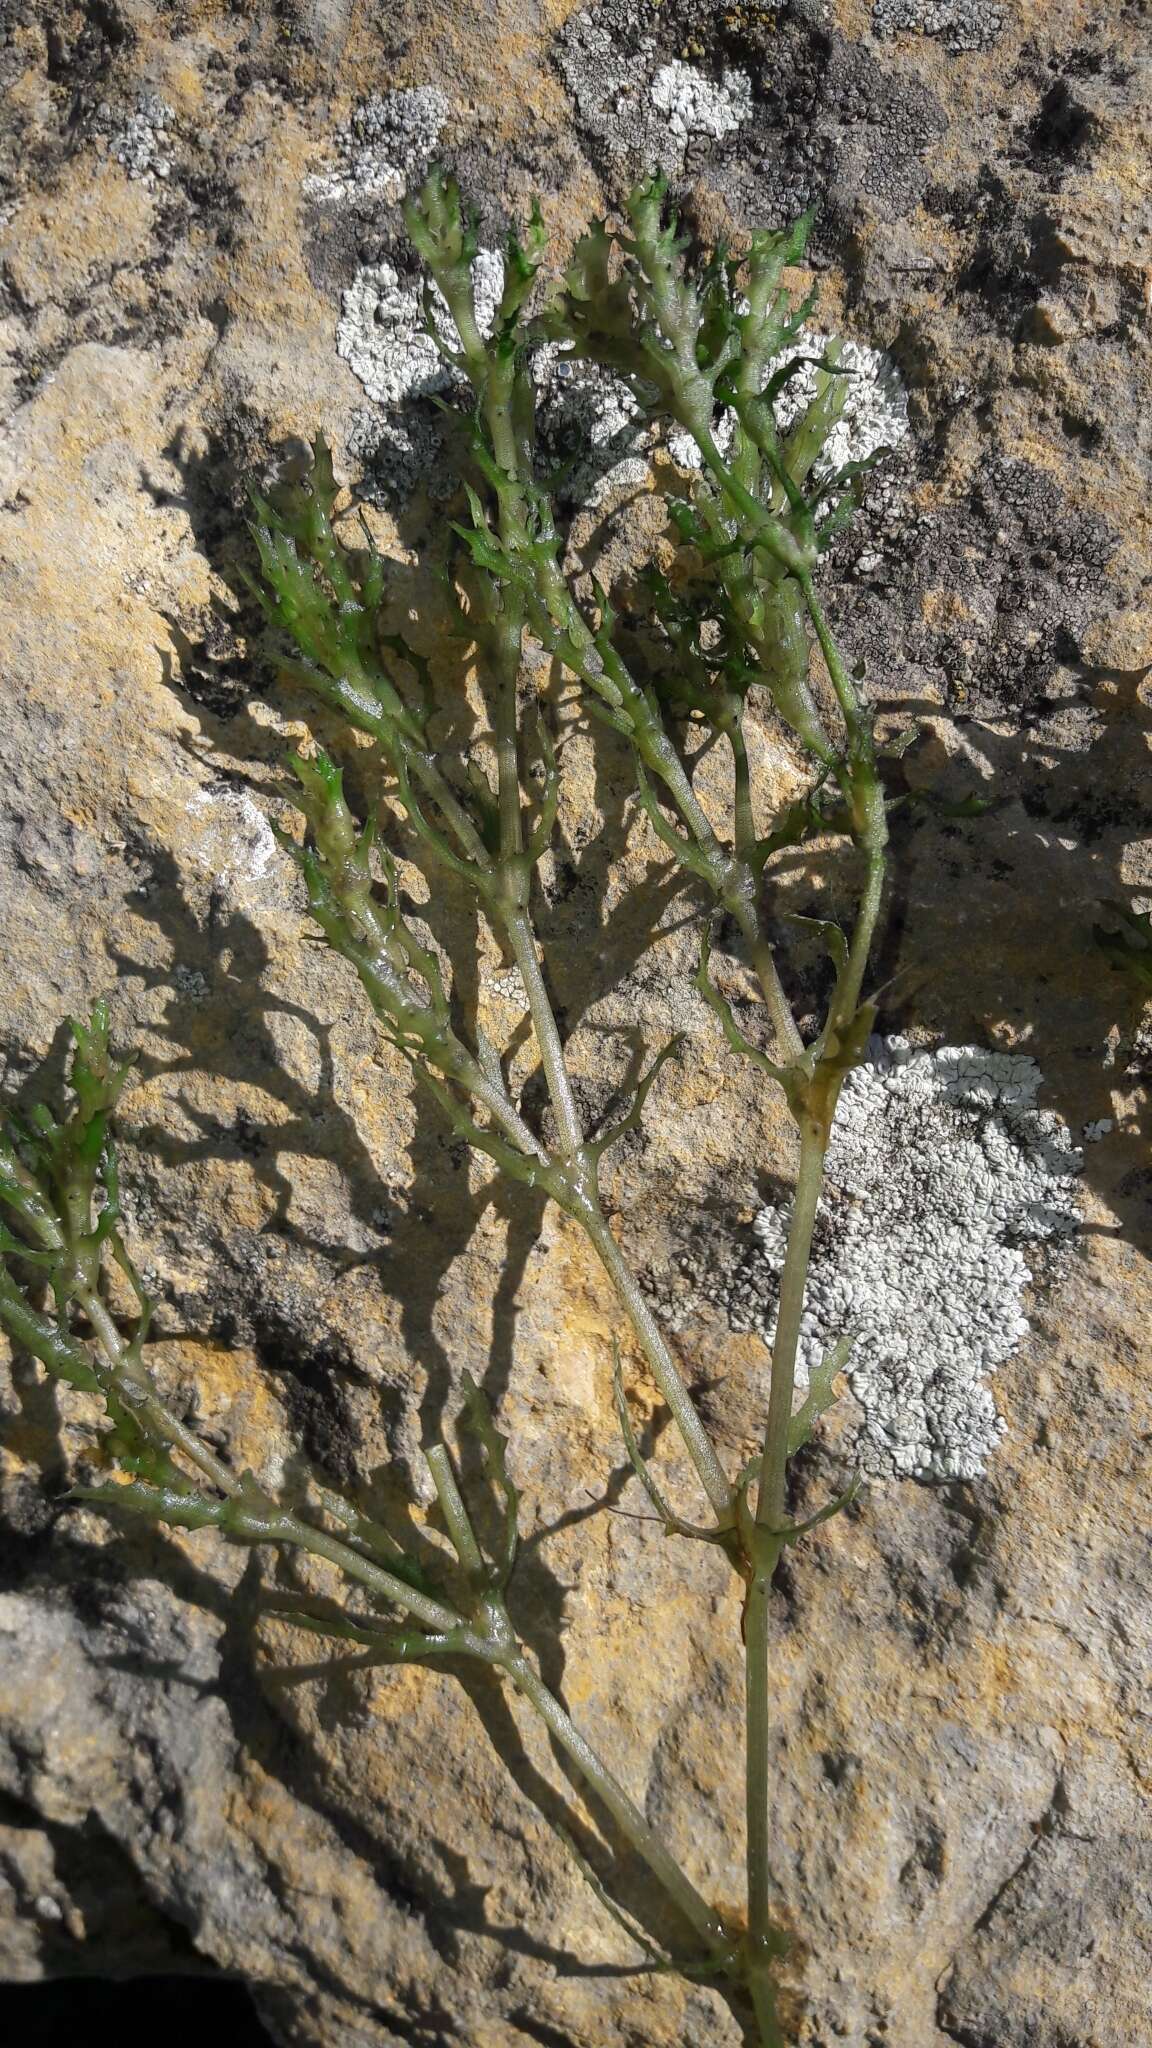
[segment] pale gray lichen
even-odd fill
[[[112,156],[125,170],[130,180],[150,183],[169,178],[174,164],[169,149],[175,114],[171,106],[153,94],[145,93],[138,96],[135,110],[128,118],[125,124],[111,135],[109,145]]]
[[[446,96],[432,85],[371,95],[354,108],[348,123],[334,136],[334,160],[326,170],[306,177],[302,186],[306,196],[320,202],[337,203],[382,199],[395,203],[404,197],[410,185],[423,176],[435,152],[450,109]]]
[[[915,32],[941,38],[951,53],[979,51],[989,48],[1002,32],[1005,22],[1005,9],[993,0],[874,0],[872,27],[877,36],[892,37],[902,32]]]
[[[210,870],[217,885],[223,889],[234,888],[262,879],[277,855],[276,840],[265,814],[247,792],[221,784],[197,790],[188,801],[187,812],[201,828],[190,847],[197,865]]]
[[[857,1332],[847,1377],[860,1414],[855,1452],[862,1467],[873,1474],[946,1480],[976,1477],[1005,1429],[987,1382],[1028,1330],[1023,1297],[1032,1276],[1021,1247],[1065,1241],[1078,1226],[1080,1154],[1059,1117],[1035,1108],[1041,1076],[1032,1058],[966,1047],[919,1051],[899,1038],[873,1042],[872,1059],[847,1076],[828,1154],[826,1191],[818,1218],[802,1334],[799,1379],[850,1329]],[[718,1273],[714,1252],[680,1258],[680,1285],[653,1289],[683,1316],[706,1299],[724,1307],[731,1325],[772,1339],[789,1213],[784,1205],[763,1207],[742,1252]]]
[[[682,170],[692,140],[721,140],[752,117],[752,88],[747,73],[726,69],[718,82],[682,60],[659,65],[655,39],[629,29],[616,35],[609,11],[598,8],[579,11],[566,22],[556,44],[556,62],[583,126],[613,157],[676,174]]]
[[[449,388],[455,377],[426,328],[422,282],[404,279],[387,261],[359,268],[350,287],[343,293],[336,349],[380,411],[359,411],[352,420],[348,438],[349,454],[365,468],[364,495],[389,503],[404,499],[422,482],[435,487],[442,440],[431,409],[422,413],[419,401],[432,399]],[[478,318],[483,332],[489,332],[503,287],[503,260],[498,252],[481,248],[472,266]],[[459,346],[459,337],[440,296],[433,290],[442,339],[450,346]]]
[[[558,347],[549,344],[534,355],[531,367],[539,395],[538,428],[541,447],[549,463],[557,470],[557,495],[570,503],[594,507],[627,488],[645,488],[650,478],[650,456],[656,437],[637,398],[623,379],[596,364],[568,359]]]
[[[752,118],[751,80],[741,70],[725,69],[718,85],[688,63],[676,61],[658,68],[651,79],[649,90],[652,106],[667,116],[670,138],[683,150],[692,136],[699,135],[719,140]]]

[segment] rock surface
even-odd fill
[[[500,1399],[531,1524],[517,1617],[569,1702],[705,1888],[732,1905],[742,1896],[738,1601],[706,1549],[657,1542],[622,1471],[610,1398],[613,1306],[584,1243],[553,1214],[485,1192],[370,1029],[353,983],[306,941],[301,901],[264,816],[301,702],[276,686],[239,585],[245,477],[319,427],[403,549],[437,537],[445,504],[403,481],[434,472],[433,415],[373,399],[337,339],[371,272],[405,276],[398,198],[435,152],[458,170],[491,244],[536,191],[561,245],[655,156],[668,164],[706,234],[779,223],[814,199],[820,325],[892,356],[911,424],[828,575],[831,608],[882,706],[924,726],[905,762],[911,790],[949,801],[986,785],[994,807],[977,820],[911,804],[899,817],[884,1030],[1032,1055],[1072,1132],[1111,1123],[1084,1151],[1082,1235],[1035,1283],[1030,1333],[991,1384],[1006,1429],[981,1478],[934,1487],[881,1481],[787,1565],[777,1615],[775,1881],[807,2009],[801,2039],[892,2048],[1128,2048],[1147,2034],[1150,1850],[1147,1073],[1139,994],[1094,943],[1101,901],[1152,902],[1149,262],[1152,258],[1147,8],[845,0],[402,5],[12,1],[0,32],[5,121],[0,189],[0,594],[5,616],[1,1051],[11,1089],[61,1041],[60,1018],[112,989],[118,1034],[145,1054],[126,1112],[134,1245],[162,1303],[158,1368],[232,1457],[270,1471],[294,1441],[400,1517],[407,1474],[469,1367]],[[301,1571],[190,1536],[121,1529],[58,1500],[89,1420],[16,1360],[4,1394],[0,1632],[0,1969],[4,1975],[207,1964],[245,1976],[286,2044],[582,2048],[737,2043],[741,2024],[713,1989],[649,1974],[547,1826],[561,1812],[603,1871],[613,1855],[538,1735],[490,1686],[427,1670],[364,1668],[277,1618]],[[788,1180],[786,1130],[685,988],[695,943],[634,825],[628,894],[603,904],[630,788],[627,764],[577,738],[546,927],[582,1088],[601,1105],[624,1070],[619,1034],[687,1029],[692,1056],[667,1072],[611,1189],[623,1235],[657,1281],[695,1221],[737,1235]],[[702,1302],[676,1335],[733,1466],[749,1452],[764,1394],[763,1343]],[[844,1471],[835,1419],[804,1465],[801,1505],[817,1506]],[[494,952],[475,971],[496,1023],[516,1016]],[[613,1881],[654,1935],[667,1935],[626,1857]],[[839,885],[792,877],[788,907],[837,909]],[[598,510],[608,566],[626,559],[628,524]],[[758,745],[769,778],[789,768],[767,726]],[[689,1483],[663,1434],[657,1452],[686,1504]]]

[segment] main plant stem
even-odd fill
[[[772,1578],[783,1547],[786,1472],[796,1364],[815,1219],[822,1186],[828,1129],[807,1117],[802,1123],[795,1199],[781,1284],[776,1331],[773,1343],[770,1395],[751,1544],[751,1571],[745,1609],[746,1775],[748,1921],[749,1963],[766,1968],[771,1955],[772,1931],[769,1883],[769,1612]]]
[[[772,1355],[769,1406],[758,1478],[745,1615],[746,1796],[748,1925],[747,1969],[763,2043],[772,2048],[780,2041],[771,1976],[772,1930],[770,1887],[769,1796],[770,1758],[769,1622],[772,1579],[784,1545],[786,1476],[797,1361],[816,1217],[823,1186],[828,1145],[839,1088],[838,1079],[798,1118],[800,1142],[793,1209],[782,1273]],[[847,962],[837,985],[830,1024],[847,1025],[855,1014],[880,907],[885,868],[882,840],[869,846],[867,872]]]

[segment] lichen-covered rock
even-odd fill
[[[398,1519],[465,1367],[500,1401],[532,1534],[514,1592],[517,1619],[574,1710],[705,1888],[729,1906],[742,1896],[739,1599],[707,1549],[657,1541],[619,1452],[611,1403],[613,1303],[580,1236],[527,1198],[493,1197],[369,1025],[354,982],[307,940],[297,887],[265,824],[303,703],[268,667],[245,586],[244,481],[322,427],[396,553],[396,605],[431,606],[447,504],[435,408],[393,373],[414,299],[399,202],[434,154],[472,191],[488,251],[537,192],[561,252],[639,169],[663,161],[704,234],[734,236],[816,204],[814,335],[845,334],[908,425],[826,571],[830,608],[892,731],[918,723],[897,812],[893,914],[876,966],[883,1032],[1036,1061],[1043,1108],[1084,1142],[1079,1231],[1060,1258],[1038,1266],[982,1416],[984,1474],[934,1485],[880,1478],[786,1567],[774,1627],[774,1876],[809,2042],[887,2048],[1129,2048],[1146,2032],[1149,1583],[1146,1499],[1149,1166],[1141,995],[1094,942],[1101,900],[1152,901],[1149,729],[1149,49],[1139,8],[833,0],[430,6],[16,5],[0,34],[0,600],[4,614],[0,1057],[11,1090],[60,1043],[60,1018],[111,990],[118,1036],[143,1048],[124,1151],[134,1245],[159,1301],[157,1369],[212,1439],[271,1478],[295,1442]],[[605,1874],[616,1852],[537,1734],[490,1684],[336,1658],[285,1619],[302,1567],[107,1524],[59,1499],[92,1417],[14,1362],[0,1454],[0,1974],[159,1964],[188,1950],[247,1979],[284,2042],[320,2044],[736,2044],[741,2025],[714,1989],[650,1974],[547,1825],[559,1814]],[[785,1201],[792,1156],[780,1108],[723,1046],[694,991],[693,920],[632,817],[626,759],[574,732],[561,837],[541,911],[583,1100],[605,1107],[637,1039],[687,1033],[610,1185],[618,1229],[661,1299],[686,1239],[746,1246],[758,1214]],[[657,526],[652,447],[612,388],[580,377],[544,393],[550,435],[581,545],[603,579],[624,574]],[[675,1339],[734,1471],[762,1420],[765,1346],[698,1288]],[[845,1476],[861,1415],[846,1402],[802,1461],[796,1508],[814,1511]],[[822,862],[781,878],[780,910],[842,916],[851,876]],[[515,1026],[516,984],[485,940],[472,979],[494,1029]],[[826,965],[782,919],[800,1011],[818,1010]],[[794,794],[797,768],[768,724],[751,735],[766,788]],[[612,1882],[654,1936],[674,1939],[626,1857]],[[654,1414],[657,1462],[687,1508],[691,1481]],[[436,914],[459,947],[474,944],[448,891]],[[716,971],[739,1004],[744,984],[719,944]]]

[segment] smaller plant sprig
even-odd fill
[[[132,1067],[110,1053],[108,1009],[100,1003],[86,1025],[73,1020],[72,1105],[58,1118],[41,1102],[23,1119],[11,1111],[0,1124],[0,1322],[12,1343],[41,1362],[52,1377],[99,1399],[107,1422],[97,1453],[112,1476],[73,1488],[67,1498],[190,1530],[213,1528],[232,1543],[307,1552],[334,1567],[361,1602],[342,1617],[304,1605],[277,1610],[316,1633],[368,1643],[381,1661],[409,1662],[452,1657],[480,1662],[506,1679],[533,1710],[691,1929],[700,1953],[660,1967],[739,1978],[739,1941],[680,1868],[648,1821],[544,1682],[512,1625],[506,1598],[519,1542],[519,1496],[507,1468],[505,1443],[479,1386],[465,1373],[461,1429],[476,1442],[500,1508],[500,1537],[490,1555],[483,1550],[445,1442],[434,1443],[424,1454],[452,1555],[433,1576],[385,1527],[297,1459],[292,1498],[274,1496],[249,1469],[237,1471],[208,1447],[158,1390],[144,1354],[153,1307],[124,1243],[112,1115]],[[134,1305],[130,1312],[116,1304],[117,1280]]]

